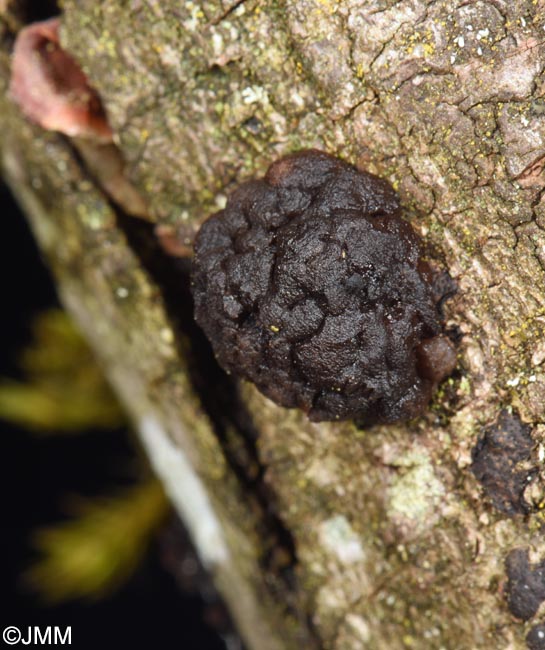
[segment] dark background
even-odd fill
[[[200,597],[181,592],[174,578],[164,567],[164,544],[155,543],[138,571],[121,590],[98,602],[75,602],[47,608],[21,585],[21,573],[33,558],[30,538],[33,530],[60,520],[63,516],[63,500],[70,495],[90,496],[110,493],[127,481],[118,468],[129,467],[136,456],[133,442],[126,431],[90,432],[82,435],[36,436],[0,420],[0,474],[2,497],[0,584],[2,590],[1,629],[11,625],[22,627],[24,637],[27,626],[72,626],[72,646],[79,649],[141,646],[169,650],[225,650],[226,646],[216,631],[205,624],[206,609]],[[2,228],[0,238],[1,315],[0,320],[0,376],[18,377],[17,353],[29,339],[31,319],[41,310],[59,305],[52,281],[41,259],[25,221],[5,186],[0,183],[0,211]]]

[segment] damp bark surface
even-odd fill
[[[307,0],[179,3],[169,0],[63,0],[59,42],[81,67],[101,99],[113,132],[117,169],[126,191],[120,200],[101,173],[113,152],[31,125],[8,97],[10,56],[17,31],[34,18],[28,2],[0,1],[0,149],[2,172],[21,203],[55,275],[62,300],[82,328],[135,423],[154,464],[250,649],[423,650],[522,650],[539,646],[543,624],[545,401],[545,43],[545,8],[541,0],[453,2],[414,0]],[[288,153],[309,147],[324,150],[388,180],[399,193],[406,220],[427,241],[427,262],[450,272],[458,293],[443,305],[447,329],[458,342],[458,368],[436,391],[428,411],[410,422],[360,428],[351,423],[311,423],[301,411],[277,407],[248,383],[234,381],[220,370],[205,338],[193,322],[187,256],[195,233],[206,217],[224,208],[229,194],[244,180],[263,176],[272,161]],[[526,605],[527,586],[535,597]]]

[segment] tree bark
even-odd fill
[[[542,583],[545,431],[545,199],[544,1],[498,0],[454,3],[438,0],[300,0],[175,2],[171,0],[63,0],[61,43],[79,61],[104,103],[129,180],[148,206],[148,223],[127,215],[99,178],[102,157],[91,161],[86,145],[28,124],[4,92],[0,109],[2,171],[22,205],[57,280],[61,298],[86,335],[136,425],[153,462],[251,650],[302,648],[397,650],[524,649],[538,637],[540,594],[534,608],[517,608],[519,584]],[[447,326],[460,332],[458,371],[438,389],[427,415],[408,423],[360,430],[351,423],[311,424],[302,413],[277,407],[246,384],[236,384],[218,370],[208,347],[192,321],[186,262],[167,256],[155,237],[188,245],[205,217],[224,205],[226,195],[238,182],[261,173],[281,154],[309,146],[329,151],[389,179],[400,193],[409,220],[430,244],[430,256],[456,279],[459,293],[446,304]],[[24,13],[19,2],[1,2],[1,84],[6,92],[12,39]],[[472,455],[484,460],[484,471],[471,471]],[[525,454],[511,448],[530,435]],[[530,559],[516,564],[522,550]]]

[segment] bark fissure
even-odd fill
[[[158,246],[152,228],[148,224],[140,223],[117,211],[118,223],[143,265],[160,288],[171,320],[189,341],[189,346],[180,345],[180,351],[188,360],[192,385],[204,408],[231,469],[241,484],[241,490],[248,501],[247,507],[258,512],[258,533],[262,543],[262,551],[259,561],[271,589],[283,595],[285,611],[297,619],[302,626],[307,628],[307,648],[321,648],[312,628],[311,620],[297,592],[297,558],[293,537],[278,515],[274,491],[265,482],[266,467],[260,460],[257,450],[258,432],[246,407],[240,397],[236,380],[225,373],[218,365],[209,342],[193,320],[193,303],[190,291],[190,261],[168,258]]]
[[[306,604],[297,593],[297,557],[293,537],[277,513],[276,497],[272,488],[265,483],[266,466],[260,460],[257,450],[258,432],[247,409],[240,396],[236,379],[227,375],[217,363],[210,344],[193,319],[193,302],[190,290],[191,259],[172,258],[161,249],[154,232],[154,226],[127,214],[108,196],[110,205],[116,216],[117,225],[124,234],[132,250],[159,289],[175,334],[178,353],[187,359],[189,375],[193,388],[210,420],[228,464],[241,485],[241,490],[248,502],[246,507],[258,513],[258,532],[263,548],[259,561],[271,589],[281,595],[287,613],[297,619],[302,627],[306,628],[306,647],[319,650],[321,646],[313,628]],[[75,159],[79,160],[85,175],[94,178],[76,150],[72,148]]]

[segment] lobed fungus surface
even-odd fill
[[[192,278],[196,319],[210,340],[219,363],[229,373],[252,381],[265,395],[282,406],[302,408],[312,421],[354,419],[366,423],[389,422],[414,417],[425,409],[435,385],[453,369],[456,357],[452,346],[443,334],[430,266],[421,259],[420,240],[408,222],[402,219],[398,197],[388,182],[321,151],[306,150],[285,157],[272,164],[264,178],[245,182],[232,194],[224,210],[212,215],[202,226],[196,239]]]

